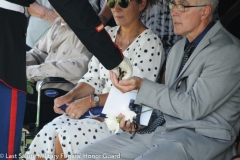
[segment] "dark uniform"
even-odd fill
[[[28,6],[35,0],[10,0],[7,2],[3,0],[0,0],[0,23],[1,21],[0,30],[0,107],[1,111],[0,122],[0,154],[2,159],[15,159],[19,157],[18,152],[19,154],[20,147],[21,133],[24,113],[26,100],[26,56],[25,45],[26,43],[25,36],[27,25],[27,21],[26,17],[23,13],[6,9],[3,8],[2,4],[10,2],[21,5],[21,6],[19,7],[24,11],[24,8],[22,6]]]
[[[20,147],[21,133],[24,113],[25,109],[26,93],[26,58],[25,45],[26,43],[25,36],[27,25],[27,19],[23,13],[6,9],[1,7],[1,3],[5,0],[0,0],[0,20],[1,23],[0,28],[0,107],[1,111],[0,122],[0,134],[3,138],[0,138],[0,154],[4,155],[3,159],[18,159],[18,155]],[[64,19],[83,43],[99,60],[107,69],[112,69],[118,66],[123,61],[123,55],[113,42],[105,30],[98,17],[87,0],[49,0],[52,5]],[[9,2],[27,7],[36,0],[6,0]]]
[[[119,65],[123,59],[123,55],[120,51],[112,41],[110,37],[103,27],[103,26],[99,18],[94,11],[88,0],[48,0],[51,4],[57,11],[66,22],[81,41],[91,53],[98,58],[99,61],[103,64],[106,69],[112,69]]]

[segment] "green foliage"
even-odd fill
[[[34,88],[35,86],[33,81],[29,80],[27,80],[27,93],[32,94],[34,93]]]

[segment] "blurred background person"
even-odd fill
[[[55,21],[50,29],[44,37],[36,44],[34,48],[26,52],[26,79],[36,83],[36,88],[38,88],[40,82],[47,77],[59,77],[65,79],[71,83],[49,83],[44,85],[43,88],[50,88],[52,89],[57,88],[55,96],[57,97],[66,93],[73,88],[82,77],[88,70],[88,63],[92,56],[92,54],[87,49],[81,42],[75,34],[61,17],[58,17]],[[41,125],[47,123],[57,116],[53,110],[53,100],[55,97],[49,98],[44,91],[44,94],[41,98],[41,102],[45,105],[41,105],[40,120]],[[28,103],[31,102],[37,102],[37,98],[38,94],[36,90],[35,90],[33,94],[27,94],[27,101],[25,114],[24,119],[24,124],[35,123],[36,117],[37,108],[35,103]],[[58,15],[57,12],[54,14]]]
[[[26,43],[29,47],[33,48],[37,43],[40,39],[42,39],[47,32],[50,28],[53,23],[58,16],[54,11],[52,6],[51,5],[48,0],[38,0],[29,6],[27,10],[30,15],[28,23],[27,32]]]

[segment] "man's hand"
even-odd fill
[[[42,18],[46,20],[51,24],[53,24],[55,20],[58,16],[53,10],[47,9],[46,9]]]
[[[123,131],[134,132],[135,132],[134,124],[129,121],[131,120],[125,121],[125,119],[124,115],[120,114],[119,114],[118,118],[121,118],[121,122],[120,120],[119,126]]]
[[[124,93],[132,90],[140,89],[142,83],[142,79],[138,77],[133,77],[128,80],[122,80],[118,81],[117,76],[113,71],[110,71],[110,77],[113,85],[117,88],[122,92]]]
[[[124,57],[123,61],[115,68],[111,70],[117,75],[118,78],[119,74],[119,68],[121,68],[121,70],[126,72],[126,73],[122,79],[125,80],[131,78],[132,76],[133,69],[131,64],[130,63],[129,59],[125,57]]]
[[[59,17],[54,11],[47,8],[41,5],[36,2],[34,2],[34,3],[29,6],[31,7],[28,7],[28,11],[30,15],[38,17],[46,20],[50,23],[53,24],[53,23],[57,17]]]

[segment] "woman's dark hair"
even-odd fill
[[[159,2],[159,0],[147,0],[147,2],[146,6],[142,11],[142,12],[148,7],[150,7],[155,4]],[[136,0],[136,1],[139,5],[142,1],[143,0]]]

